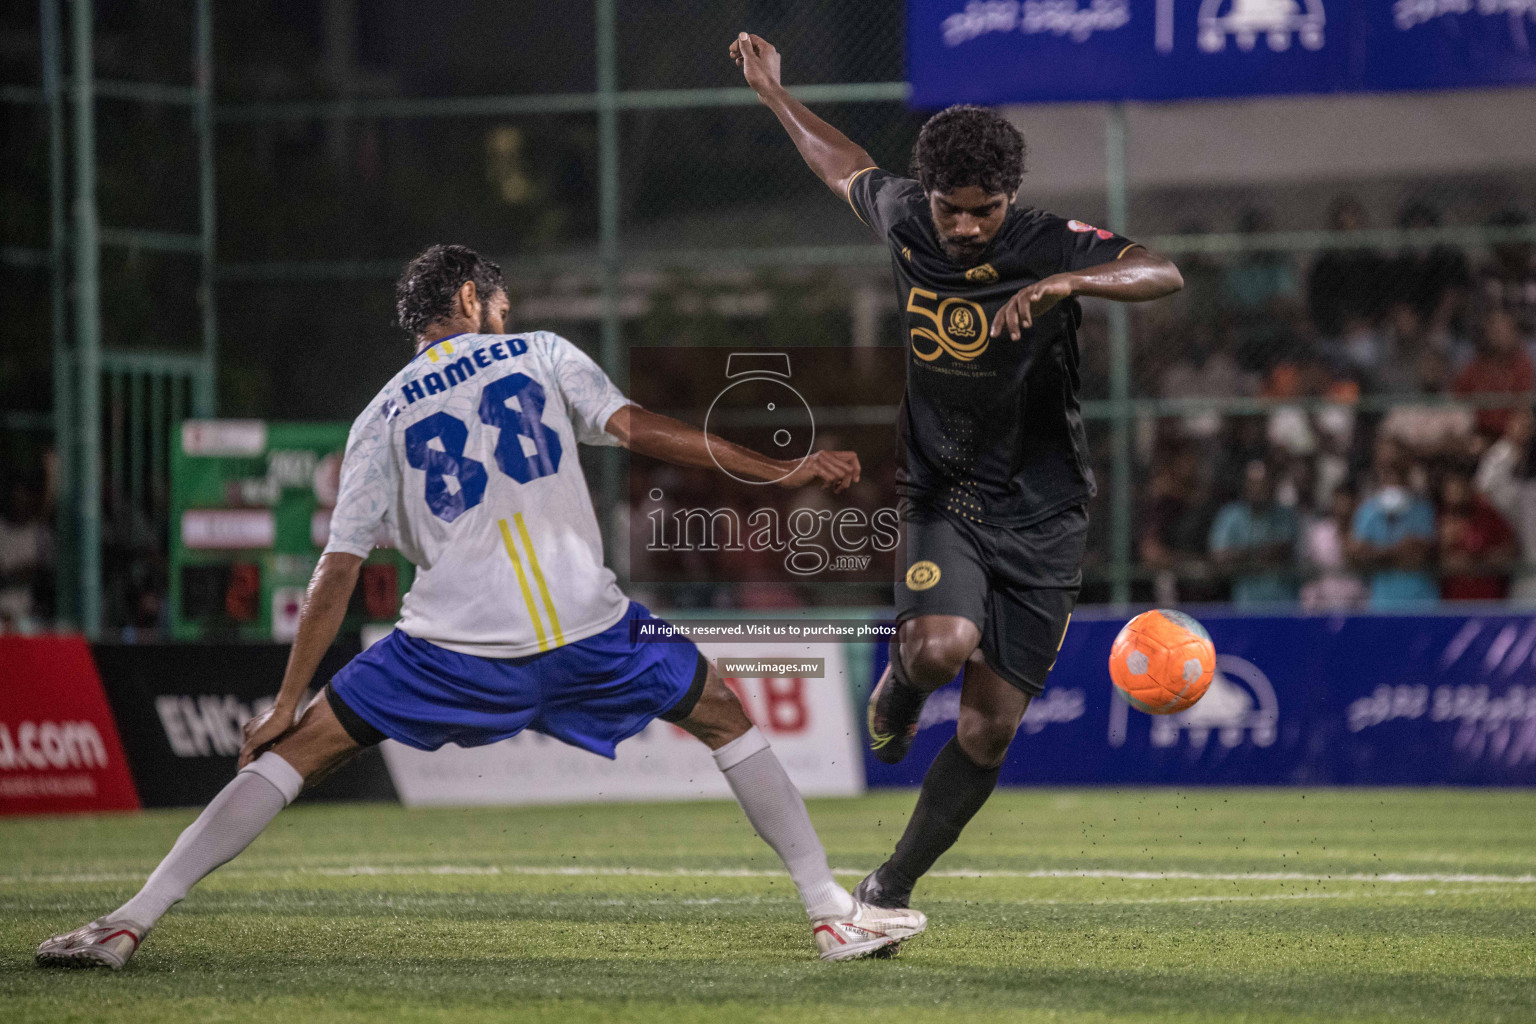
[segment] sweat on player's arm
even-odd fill
[[[1006,331],[1012,340],[1020,340],[1022,330],[1032,327],[1034,318],[1048,311],[1064,300],[1076,296],[1099,298],[1127,302],[1151,301],[1171,294],[1183,288],[1183,277],[1172,262],[1137,245],[1126,247],[1116,260],[1081,270],[1054,274],[1020,290],[1001,308],[994,319],[990,334],[995,339]]]
[[[718,468],[733,475],[792,488],[816,482],[838,494],[860,480],[861,468],[857,455],[851,451],[818,450],[803,460],[775,459],[725,440],[684,422],[629,404],[620,408],[609,418],[605,430],[630,451],[688,468]]]

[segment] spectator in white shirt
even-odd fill
[[[1475,477],[1475,487],[1513,528],[1518,538],[1522,565],[1511,583],[1510,600],[1527,604],[1536,603],[1536,574],[1531,567],[1536,564],[1536,480],[1525,474],[1532,439],[1536,434],[1536,420],[1529,411],[1522,410],[1511,415],[1503,436],[1492,445],[1482,459]]]
[[[1313,577],[1301,588],[1300,598],[1303,609],[1309,611],[1353,609],[1365,606],[1367,590],[1359,574],[1352,570],[1347,550],[1356,503],[1351,484],[1341,483],[1332,490],[1327,515],[1310,517],[1303,527],[1300,555],[1304,570]]]
[[[1378,436],[1392,439],[1408,451],[1414,459],[1428,459],[1476,455],[1475,416],[1473,410],[1461,406],[1428,403],[1395,406],[1383,417]],[[1444,395],[1451,371],[1443,355],[1430,348],[1419,355],[1417,368],[1418,392],[1426,396]]]

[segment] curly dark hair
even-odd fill
[[[926,193],[948,193],[967,186],[977,186],[990,194],[1014,194],[1019,188],[1024,171],[1026,148],[1023,136],[1012,124],[986,108],[973,105],[956,105],[948,108],[931,117],[922,128],[912,155],[912,173]]]
[[[505,288],[501,268],[466,246],[437,244],[428,248],[407,264],[396,286],[396,309],[399,325],[414,338],[433,324],[452,316],[454,296],[466,281],[473,281],[480,296],[485,298]]]

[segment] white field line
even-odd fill
[[[972,870],[960,869],[932,871],[928,877],[964,879],[1096,879],[1134,881],[1201,881],[1413,884],[1434,883],[1455,884],[1536,885],[1536,874],[1510,875],[1381,872],[1377,873],[1311,874],[1299,872],[1210,872],[1103,869]],[[610,867],[598,866],[464,865],[303,866],[254,868],[231,867],[218,872],[221,877],[356,876],[480,876],[517,875],[559,877],[736,878],[786,878],[783,870]],[[39,884],[82,884],[142,880],[146,872],[120,872],[0,875],[0,885]],[[863,877],[866,869],[833,869],[837,875]]]
[[[1428,873],[1377,873],[1311,874],[1296,872],[1261,872],[1225,873],[1173,871],[1159,872],[1106,869],[1010,871],[1006,870],[958,870],[930,872],[929,877],[972,878],[1067,878],[1133,880],[1272,881],[1363,882],[1400,884],[1442,883],[1536,884],[1536,875],[1495,875]],[[839,874],[864,874],[838,869]]]
[[[1329,892],[1245,895],[1220,895],[1121,899],[1101,897],[1087,900],[1048,898],[1027,898],[986,901],[992,904],[1014,906],[1099,906],[1208,904],[1312,900],[1368,900],[1384,898],[1385,894],[1365,892]],[[786,895],[781,897],[744,896],[697,899],[646,898],[642,899],[607,898],[594,900],[577,896],[521,902],[521,906],[534,906],[552,910],[599,906],[612,907],[723,906],[792,905],[795,897]],[[479,897],[429,896],[414,895],[383,900],[378,905],[405,910],[479,903]],[[307,900],[296,904],[288,901],[244,898],[236,900],[220,900],[216,909],[266,911],[319,906],[321,901]],[[74,910],[78,904],[58,902],[45,903],[19,902],[13,905],[32,912],[61,912]],[[1467,890],[1424,889],[1414,892],[1396,891],[1392,896],[1466,896]],[[976,900],[927,899],[924,905],[974,904]]]

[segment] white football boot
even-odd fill
[[[125,918],[113,920],[103,917],[71,932],[49,938],[38,946],[34,959],[39,966],[56,967],[108,967],[114,970],[121,970],[136,951],[150,930]]]
[[[856,901],[851,915],[822,918],[813,922],[813,935],[822,961],[839,961],[867,957],[925,931],[927,919],[923,912],[907,908],[887,909]]]

